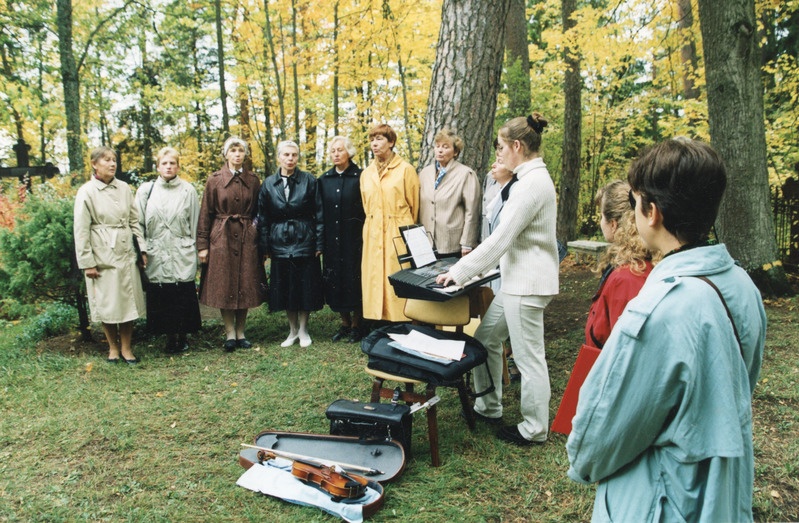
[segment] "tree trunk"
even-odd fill
[[[527,27],[526,4],[525,0],[511,0],[506,22],[506,47],[507,53],[506,80],[508,84],[507,92],[509,100],[508,105],[509,114],[519,116],[529,114],[531,107],[531,91],[529,49]]]
[[[683,95],[685,99],[696,99],[699,95],[699,89],[696,88],[694,80],[697,68],[696,47],[692,31],[694,21],[691,3],[691,0],[678,0],[678,5],[679,25],[683,41],[681,49],[681,56],[683,71]]]
[[[67,146],[70,173],[83,173],[84,167],[83,152],[81,138],[80,105],[80,96],[78,72],[72,48],[72,0],[57,0],[57,14],[58,40],[65,110],[67,123]]]
[[[283,83],[281,80],[280,70],[278,66],[276,53],[269,12],[269,0],[264,0],[265,21],[264,32],[265,43],[264,48],[264,53],[266,53],[268,48],[273,71],[279,110],[279,122],[280,138],[285,140],[286,132],[286,124]],[[271,127],[268,131],[270,135],[269,141],[271,142]]]
[[[511,0],[496,0],[488,10],[483,0],[444,0],[442,11],[441,24],[427,107],[419,165],[424,166],[433,161],[434,151],[433,139],[437,131],[447,126],[458,132],[465,142],[465,147],[458,160],[471,167],[477,172],[486,172],[492,151],[493,124],[499,91],[505,36],[505,21]]]
[[[294,116],[294,130],[295,136],[294,140],[299,144],[300,128],[299,92],[297,53],[298,55],[297,34],[298,30],[297,21],[297,11],[296,0],[292,0],[291,4],[292,10],[292,68],[293,86]]]
[[[582,80],[580,74],[580,63],[579,50],[571,48],[568,44],[564,48],[564,60],[566,67],[564,78],[564,128],[562,152],[562,173],[560,182],[556,232],[557,238],[564,243],[575,238],[579,203],[582,111],[581,110],[581,98]],[[562,0],[563,29],[568,43],[568,33],[576,24],[572,17],[576,7],[576,0]]]
[[[334,135],[339,136],[339,85],[340,63],[339,65],[340,54],[338,46],[339,20],[338,10],[339,8],[339,1],[336,1],[334,5],[333,50],[332,48],[333,56],[333,121]]]
[[[754,0],[729,0],[722,2],[711,0],[699,0],[698,4],[705,61],[709,124],[711,143],[725,161],[728,175],[727,188],[716,223],[719,240],[726,244],[731,254],[750,273],[764,294],[783,294],[788,288],[786,276],[780,264],[774,262],[778,259],[772,214],[770,210],[765,135],[763,95],[760,74],[760,52],[757,41],[757,26],[755,17]]]
[[[223,29],[221,7],[221,0],[214,0],[215,12],[215,18],[217,42],[217,54],[220,92],[220,99],[222,111],[223,130],[226,137],[230,134],[229,127],[229,117],[227,107],[227,96],[225,82],[225,69],[224,64],[225,60],[225,56],[223,36]]]

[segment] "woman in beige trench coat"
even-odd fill
[[[409,321],[403,312],[405,300],[397,297],[387,278],[391,274],[401,269],[394,247],[394,238],[399,236],[399,227],[416,223],[419,207],[419,177],[412,166],[392,151],[397,138],[395,131],[387,124],[379,124],[369,131],[370,146],[376,159],[362,172],[360,185],[363,204],[366,216],[363,231],[362,281],[363,301],[363,317],[369,319],[393,321]]]
[[[90,158],[93,171],[93,177],[79,189],[75,200],[73,229],[78,266],[84,273],[92,321],[101,322],[109,346],[108,363],[118,363],[122,359],[129,364],[139,363],[132,351],[131,344],[134,320],[144,315],[145,305],[140,276],[136,263],[137,257],[134,246],[134,235],[141,246],[145,243],[141,233],[133,193],[127,184],[115,178],[117,164],[115,151],[107,147],[100,147],[93,150]],[[143,262],[146,266],[146,253],[142,253]]]

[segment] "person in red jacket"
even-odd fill
[[[611,244],[599,261],[596,272],[601,273],[599,288],[593,297],[585,330],[585,344],[601,349],[608,338],[614,325],[629,301],[637,295],[653,267],[653,253],[645,247],[637,232],[634,217],[634,212],[629,201],[630,184],[617,179],[600,189],[595,200],[601,211],[600,227],[606,240]]]

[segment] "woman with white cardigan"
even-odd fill
[[[507,168],[512,169],[518,180],[504,205],[501,223],[484,242],[437,279],[438,284],[463,284],[475,276],[499,265],[503,283],[474,335],[488,350],[488,368],[496,390],[477,399],[475,405],[476,418],[494,425],[502,425],[502,342],[510,336],[516,365],[521,375],[521,424],[501,426],[497,434],[500,439],[522,446],[543,443],[548,438],[550,386],[544,346],[543,311],[559,289],[558,274],[559,261],[556,240],[556,194],[553,182],[539,153],[542,132],[547,123],[537,112],[530,116],[514,118],[499,129],[497,156]],[[475,390],[484,390],[489,385],[489,377],[482,366],[473,372]]]

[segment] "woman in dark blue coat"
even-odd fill
[[[355,342],[360,340],[363,335],[362,327],[361,262],[363,240],[362,233],[365,216],[360,193],[360,180],[361,168],[350,160],[357,151],[350,139],[342,136],[336,136],[331,141],[328,148],[333,167],[322,175],[318,181],[321,190],[325,221],[323,275],[325,301],[332,310],[340,314],[342,324],[331,340]]]
[[[280,346],[288,347],[299,341],[301,347],[309,347],[312,342],[307,327],[310,311],[321,309],[323,305],[320,257],[323,250],[324,229],[321,196],[316,178],[307,172],[297,169],[299,157],[299,148],[295,142],[285,141],[278,144],[277,151],[279,169],[277,173],[265,179],[260,189],[258,226],[259,236],[259,249],[262,256],[271,258],[270,283],[268,302],[271,311],[286,310],[291,333]]]

